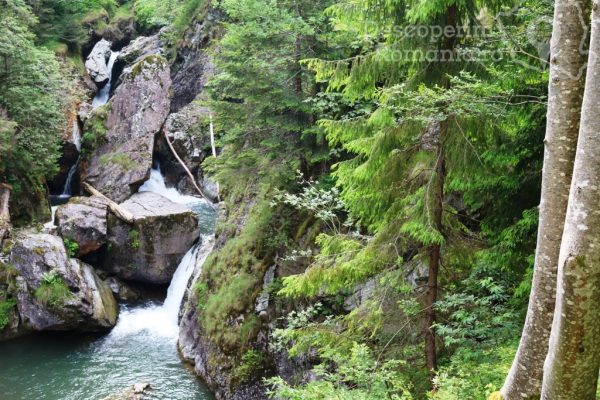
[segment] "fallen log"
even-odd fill
[[[126,222],[130,224],[134,223],[134,218],[133,214],[126,210],[121,207],[121,206],[104,195],[92,186],[86,182],[83,182],[82,185],[85,190],[91,194],[99,197],[103,199],[107,202],[109,208],[117,217]]]
[[[191,172],[187,167],[183,161],[179,156],[173,146],[171,142],[167,132],[165,131],[164,135],[167,143],[171,151],[180,164],[186,172],[195,188],[202,197],[206,200],[212,205],[212,201],[210,201],[197,184],[196,180]]]

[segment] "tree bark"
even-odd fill
[[[555,309],[548,353],[545,364],[541,400],[595,400],[600,361],[600,134],[600,114],[597,107],[600,102],[600,8],[596,0],[593,5],[591,40],[579,135],[568,206],[559,258]]]
[[[426,319],[425,344],[427,369],[434,372],[437,368],[437,361],[436,338],[435,332],[432,328],[436,321],[435,304],[437,300],[438,290],[438,281],[439,269],[441,261],[441,245],[434,244],[429,247],[429,258],[428,281],[425,309]],[[446,172],[445,167],[444,140],[447,132],[447,121],[444,121],[436,123],[439,133],[438,140],[438,150],[435,168],[435,175],[433,199],[433,222],[436,229],[441,233],[443,232],[443,225],[442,221],[443,211],[443,198]]]
[[[0,247],[4,240],[8,235],[11,229],[9,207],[10,194],[12,190],[12,187],[6,184],[0,183]]]
[[[589,12],[588,2],[580,0],[556,0],[551,45],[550,75],[544,161],[541,200],[539,208],[539,221],[533,280],[527,315],[518,350],[501,392],[505,400],[520,400],[540,397],[544,362],[547,353],[555,302],[556,279],[560,246],[566,212],[578,134],[585,73],[585,56],[581,50],[586,37],[585,19]]]
[[[107,202],[109,209],[119,218],[128,224],[132,224],[135,220],[133,214],[126,210],[121,207],[121,206],[104,195],[88,183],[84,182],[83,181],[82,185],[85,190],[91,194],[99,197],[103,199]]]

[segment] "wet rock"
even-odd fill
[[[150,175],[155,135],[159,132],[169,112],[169,95],[171,84],[168,61],[160,56],[150,55],[125,70],[113,97],[108,104],[94,112],[91,122],[86,123],[86,136],[95,138],[92,143],[84,139],[84,148],[91,152],[81,177],[98,190],[115,202],[122,202],[135,192]]]
[[[58,227],[58,233],[65,239],[72,240],[78,244],[77,254],[80,256],[86,255],[99,249],[106,243],[107,229],[107,205],[106,201],[99,197],[75,197],[70,199],[67,204],[59,206],[56,212],[55,222]]]
[[[108,82],[109,76],[109,72],[107,66],[107,62],[111,52],[111,43],[103,39],[96,43],[96,44],[87,58],[85,64],[88,73],[93,80],[98,86],[102,86]]]
[[[173,202],[155,193],[143,192],[134,195],[128,200],[120,204],[125,209],[134,215],[134,222],[131,226],[109,213],[108,226],[108,249],[103,269],[123,279],[159,284],[169,283],[179,263],[182,258],[199,236],[197,215],[187,207]]]
[[[108,284],[117,300],[128,303],[136,301],[140,299],[141,295],[137,290],[127,285],[122,281],[115,277],[109,277],[104,281]]]
[[[98,331],[114,327],[117,318],[118,307],[110,289],[96,274],[92,267],[76,259],[69,258],[61,238],[47,234],[24,233],[16,239],[10,255],[10,262],[17,269],[16,288],[17,306],[21,321],[29,329],[37,331],[58,330]]]

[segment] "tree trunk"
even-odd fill
[[[4,240],[8,235],[11,227],[10,220],[9,205],[10,195],[12,187],[6,184],[0,183],[0,247]]]
[[[437,300],[438,290],[438,277],[441,258],[441,245],[434,244],[429,247],[429,259],[428,282],[425,307],[426,319],[425,344],[427,370],[432,371],[437,369],[436,335],[432,327],[436,321],[435,304]],[[438,141],[438,150],[435,168],[435,178],[433,198],[433,222],[436,229],[442,234],[443,229],[442,219],[443,213],[443,198],[446,172],[445,167],[444,141],[447,129],[447,121],[436,123],[439,131]]]
[[[586,1],[556,0],[553,27],[554,29],[551,44],[551,60],[544,161],[542,176],[542,191],[539,209],[539,221],[533,280],[527,315],[518,350],[501,392],[505,400],[521,400],[531,398],[538,398],[541,391],[544,361],[546,357],[555,302],[556,278],[559,254],[576,149],[584,81],[585,65],[586,60],[581,51],[581,45],[586,39],[585,17],[588,13],[589,8]]]
[[[555,309],[547,357],[545,361],[541,400],[592,400],[596,398],[596,389],[600,364],[600,137],[600,114],[597,107],[600,102],[600,11],[598,2],[594,1],[589,59],[581,115],[581,124],[566,217],[559,258]]]

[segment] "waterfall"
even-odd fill
[[[206,204],[206,200],[201,199],[193,196],[181,194],[176,188],[167,188],[159,166],[155,169],[152,168],[150,178],[140,187],[139,192],[153,192],[159,194],[176,203],[188,205],[201,202]]]
[[[79,157],[76,162],[69,170],[61,196],[71,196],[72,194],[72,183],[73,179],[76,175],[79,164]]]
[[[187,288],[188,283],[197,264],[202,265],[212,250],[213,243],[212,236],[202,236],[201,244],[195,245],[187,252],[177,268],[167,292],[167,297],[162,305],[150,305],[122,310],[117,324],[110,334],[110,339],[118,339],[135,334],[144,333],[154,337],[164,337],[176,340],[179,332],[178,319],[179,310]]]
[[[108,64],[107,63],[108,77],[108,81],[97,93],[93,100],[92,105],[94,109],[95,109],[107,103],[110,95],[110,91],[112,83],[112,71],[116,60],[120,52],[111,52]]]
[[[153,337],[163,337],[176,340],[179,332],[178,315],[188,284],[197,265],[202,266],[212,249],[214,243],[212,231],[211,233],[201,235],[200,243],[193,246],[185,255],[178,266],[167,291],[167,297],[162,305],[150,304],[139,307],[122,309],[116,326],[109,335],[109,340],[116,340],[127,336],[145,333]],[[202,208],[213,210],[206,200],[181,194],[174,188],[167,188],[159,167],[152,170],[149,180],[145,182],[139,191],[153,192],[161,195],[174,202],[187,205],[193,209]]]

